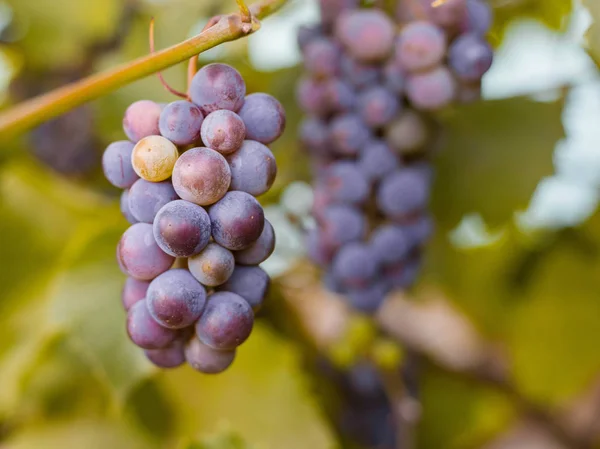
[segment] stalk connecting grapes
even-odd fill
[[[270,95],[259,93],[247,95],[244,80],[235,69],[226,64],[208,64],[197,72],[190,83],[189,98],[163,105],[147,100],[135,102],[126,110],[123,126],[128,139],[110,144],[103,156],[104,173],[112,184],[124,190],[121,199],[121,211],[131,224],[118,243],[117,257],[120,268],[127,276],[122,298],[127,314],[127,331],[133,343],[144,349],[149,360],[159,367],[172,368],[186,363],[203,373],[219,373],[228,368],[234,360],[236,350],[250,335],[254,321],[254,314],[260,309],[270,284],[269,275],[258,265],[269,257],[275,246],[275,234],[256,198],[269,190],[274,181],[277,170],[275,158],[267,146],[281,135],[285,126],[285,113],[280,103]]]
[[[297,101],[306,114],[299,131],[301,143],[311,157],[314,175],[314,197],[313,214],[317,227],[309,231],[306,243],[309,257],[324,270],[323,282],[330,290],[344,295],[353,307],[367,313],[375,312],[391,290],[408,288],[415,282],[422,259],[422,249],[432,231],[432,222],[427,211],[433,172],[428,159],[436,143],[435,127],[431,113],[454,103],[469,102],[479,98],[482,78],[491,65],[494,52],[484,37],[492,22],[491,8],[482,0],[400,0],[395,12],[396,21],[381,8],[360,8],[359,0],[320,0],[322,22],[316,26],[300,28],[297,41],[303,53],[305,73],[297,85]]]

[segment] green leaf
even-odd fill
[[[480,213],[490,225],[504,224],[512,218],[514,212],[527,206],[531,196],[541,178],[553,172],[552,156],[555,145],[565,134],[561,123],[562,101],[540,103],[526,98],[512,98],[510,99],[482,102],[457,109],[444,119],[444,124],[448,132],[447,143],[436,159],[437,173],[433,196],[432,207],[439,227],[444,231],[453,228],[466,213]]]
[[[584,4],[588,9],[594,22],[592,24],[587,33],[588,47],[590,54],[595,60],[597,64],[600,64],[600,3],[596,0],[584,0]]]
[[[247,342],[238,349],[236,360],[229,370],[216,376],[204,375],[194,371],[188,367],[162,373],[160,377],[160,387],[176,412],[177,433],[201,441],[204,435],[213,435],[215,428],[231,428],[248,443],[260,447],[295,449],[330,449],[336,447],[334,436],[321,413],[303,372],[300,349],[289,341],[285,341],[267,327],[258,322]]]

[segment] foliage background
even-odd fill
[[[233,64],[245,75],[249,92],[264,91],[279,97],[288,112],[289,125],[284,137],[273,146],[280,170],[275,188],[263,201],[279,235],[278,250],[266,268],[277,277],[266,309],[230,371],[212,378],[186,368],[159,373],[127,339],[119,296],[123,278],[114,260],[114,246],[127,225],[118,210],[118,193],[103,180],[97,162],[105,145],[122,138],[121,117],[128,104],[142,97],[164,102],[171,99],[154,77],[139,81],[0,147],[0,447],[10,449],[75,447],[220,449],[373,447],[389,425],[389,402],[396,406],[393,394],[362,403],[359,373],[367,354],[375,354],[389,375],[384,349],[391,339],[377,331],[377,325],[409,348],[402,358],[396,347],[391,364],[404,360],[404,379],[419,386],[410,399],[422,409],[416,439],[418,448],[567,448],[562,431],[587,444],[598,440],[600,405],[600,218],[596,212],[598,168],[584,159],[565,175],[560,149],[573,140],[574,97],[584,87],[593,99],[600,97],[597,68],[585,58],[583,76],[555,76],[552,86],[544,75],[521,81],[536,60],[510,70],[510,50],[525,45],[527,29],[541,29],[558,42],[566,39],[579,49],[586,44],[572,38],[574,18],[584,14],[581,3],[564,0],[494,0],[496,23],[490,37],[502,58],[485,83],[486,101],[441,112],[437,117],[444,129],[436,162],[437,176],[432,208],[439,229],[428,250],[425,270],[416,291],[394,296],[375,324],[351,314],[314,284],[315,274],[302,260],[302,242],[289,213],[305,214],[310,195],[307,165],[294,140],[300,114],[294,103],[294,84],[299,74],[292,41],[281,39],[278,64],[265,42],[314,17],[312,1],[297,0],[267,22],[258,35],[226,45],[201,58],[217,57]],[[157,18],[157,45],[162,48],[197,33],[209,15],[235,10],[234,1],[184,0],[11,0],[0,3],[0,84],[4,106],[146,53],[149,19]],[[588,32],[590,56],[600,60],[600,31],[593,25]],[[185,83],[185,66],[166,70],[167,81],[178,87]],[[568,68],[576,63],[555,51],[551,64]],[[571,188],[546,188],[562,176]],[[589,14],[600,17],[598,2],[588,0]],[[499,94],[504,81],[512,80],[512,92]],[[600,123],[600,107],[585,123]],[[340,375],[351,387],[339,388]],[[598,161],[597,140],[591,158]],[[551,204],[540,207],[540,194]]]

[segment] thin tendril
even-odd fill
[[[175,89],[168,85],[161,72],[160,71],[156,73],[161,83],[165,88],[166,90],[175,95],[188,100],[188,95]],[[155,22],[153,17],[150,22],[149,31],[149,38],[150,52],[153,53],[155,52],[154,27]]]

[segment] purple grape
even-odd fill
[[[265,261],[273,252],[275,248],[276,239],[273,227],[269,221],[265,219],[264,228],[258,240],[246,249],[235,252],[235,260],[238,264],[247,265],[257,265]]]
[[[147,349],[158,349],[166,347],[175,341],[178,336],[177,331],[166,328],[157,323],[151,315],[148,309],[146,300],[141,300],[132,305],[128,312],[127,319],[127,331],[129,336],[133,343],[142,348]]]
[[[368,126],[376,128],[384,126],[394,118],[402,106],[394,93],[382,86],[373,86],[363,91],[362,91],[358,98],[358,113],[362,119]]]
[[[231,191],[209,209],[209,214],[212,225],[212,235],[215,242],[228,249],[233,250],[242,250],[247,248],[257,241],[261,234],[264,226],[264,213],[262,207],[254,197],[247,193],[239,191]]]
[[[241,117],[234,112],[227,110],[218,110],[207,115],[202,125],[201,133],[204,144],[216,151],[222,154],[229,154],[239,149],[246,136],[246,127]]]
[[[438,25],[446,27],[454,27],[460,24],[466,13],[466,0],[446,0],[436,3],[431,0],[421,0],[421,2],[425,7],[426,12],[430,19],[431,20]]]
[[[184,100],[181,100],[170,103],[164,107],[160,116],[159,123],[160,134],[175,144],[183,146],[192,144],[196,142],[200,139],[200,131],[204,118],[203,114],[199,107],[192,103]]]
[[[246,139],[253,140],[266,144],[270,144],[279,138],[285,130],[286,122],[286,114],[284,109],[280,102],[272,96],[264,93],[256,93],[246,96],[244,104],[240,110],[239,114],[245,124],[246,130]]]
[[[384,301],[386,296],[390,289],[386,282],[379,281],[361,289],[354,289],[347,292],[347,296],[350,303],[355,309],[365,313],[374,313],[381,305]]]
[[[129,207],[129,190],[124,190],[120,197],[120,209],[122,214],[130,224],[134,224],[138,222],[138,221],[132,214]]]
[[[377,192],[377,204],[381,212],[391,219],[404,219],[425,208],[429,199],[430,187],[429,178],[421,171],[409,168],[403,168],[395,172],[384,178]]]
[[[185,363],[184,342],[180,339],[176,340],[170,345],[164,348],[145,350],[144,352],[149,361],[158,367],[163,368],[175,368]]]
[[[314,116],[306,116],[301,122],[299,128],[299,138],[303,145],[306,146],[310,153],[321,155],[326,155],[330,150],[328,128],[326,122]]]
[[[483,36],[490,30],[493,20],[493,10],[487,2],[479,0],[467,0],[466,7],[466,13],[461,24],[461,31],[464,33],[472,33]]]
[[[244,299],[254,311],[258,311],[262,305],[266,297],[270,284],[270,279],[267,273],[259,266],[243,266],[237,265],[233,273],[226,283],[218,287],[218,291],[223,291],[235,293]]]
[[[308,258],[317,265],[323,267],[327,266],[332,260],[336,250],[335,246],[327,242],[323,234],[317,229],[312,229],[306,234],[305,241],[305,245]]]
[[[196,370],[206,374],[217,374],[226,370],[234,361],[236,351],[221,351],[213,349],[204,344],[194,337],[187,344],[185,348],[185,354],[186,360],[190,366]]]
[[[434,223],[430,216],[426,215],[421,215],[415,220],[407,223],[403,223],[402,228],[409,238],[411,249],[412,250],[421,246],[426,243],[433,233],[434,229]]]
[[[461,80],[469,82],[474,82],[479,81],[492,65],[493,57],[493,50],[489,44],[481,37],[475,34],[465,34],[456,39],[451,46],[449,50],[449,64],[452,69]]]
[[[392,51],[394,45],[395,29],[395,25],[385,13],[377,9],[356,9],[341,13],[336,23],[335,32],[336,36],[351,55],[359,61],[366,62],[380,61],[386,58]]]
[[[220,109],[226,109],[236,112],[242,107],[246,91],[246,86],[242,77],[238,71],[229,65],[217,63],[213,63],[205,66],[198,71],[193,78],[190,84],[190,95],[193,103],[199,106],[202,111],[205,115]]]
[[[374,278],[379,268],[377,257],[369,246],[365,244],[357,242],[351,242],[342,247],[335,256],[332,265],[332,272],[336,279],[345,287],[352,289],[363,289],[367,287]]]
[[[349,206],[341,205],[333,205],[325,209],[319,222],[321,226],[321,232],[329,247],[338,248],[347,243],[354,241],[360,240],[365,236],[367,229],[367,225],[365,217],[363,213],[357,209]]]
[[[235,267],[235,260],[233,255],[230,251],[215,243],[210,243],[202,252],[188,259],[188,266],[191,273],[201,284],[210,287],[214,287],[223,284],[229,279],[233,272]]]
[[[151,282],[138,280],[134,278],[128,277],[124,285],[122,292],[122,303],[125,310],[127,311],[136,303],[141,300],[145,299],[147,290],[150,283]]]
[[[300,50],[304,49],[308,43],[315,39],[323,36],[323,32],[322,28],[318,25],[313,25],[309,26],[307,25],[303,25],[298,28],[297,35],[297,43]]]
[[[159,118],[163,108],[158,104],[149,100],[140,100],[130,105],[126,111],[123,120],[123,128],[125,133],[130,140],[135,143],[145,137],[160,134],[159,125]]]
[[[340,49],[336,42],[326,37],[320,37],[314,39],[305,46],[303,53],[305,70],[312,76],[319,78],[324,78],[333,76],[337,73],[339,69]]]
[[[389,267],[385,269],[385,279],[388,284],[394,288],[406,289],[412,286],[416,282],[421,266],[421,262],[419,258],[414,258]]]
[[[301,109],[307,113],[321,116],[328,112],[328,107],[326,87],[326,83],[320,82],[311,78],[304,77],[298,82],[296,90],[296,100]]]
[[[209,217],[207,213],[202,207],[184,200],[177,200],[169,203],[161,208],[154,219],[153,228],[154,237],[157,243],[164,252],[176,257],[189,257],[197,254],[204,249],[210,240],[211,232],[211,225]]]
[[[122,271],[126,274],[140,280],[151,280],[160,274],[168,270],[173,263],[175,258],[163,252],[155,242],[152,231],[152,225],[145,223],[137,223],[128,228],[123,235],[117,247],[117,260]]]
[[[226,291],[213,293],[210,297],[207,304],[203,312],[195,326],[196,334],[199,340],[206,345],[217,350],[232,350],[241,345],[249,336],[252,330],[254,322],[254,315],[252,309],[246,300],[234,293]]]
[[[147,291],[146,300],[150,314],[162,326],[173,329],[180,329],[191,325],[198,319],[204,308],[206,301],[206,292],[203,286],[185,269],[172,269],[162,274],[152,281]]]
[[[133,185],[129,191],[128,197],[130,213],[140,222],[147,223],[153,223],[155,217],[158,212],[163,206],[172,201],[179,199],[170,181],[156,182],[150,182],[143,179],[138,179]]]
[[[424,147],[427,142],[429,131],[427,125],[421,115],[413,110],[406,110],[386,127],[385,134],[386,141],[391,148],[401,155],[407,155],[418,151]]]
[[[383,82],[386,88],[392,92],[397,95],[403,95],[404,93],[406,76],[403,69],[395,62],[390,62],[384,66],[383,73]]]
[[[358,166],[370,182],[378,181],[398,168],[399,164],[399,160],[397,156],[389,147],[385,142],[378,140],[373,140],[365,146],[358,159]]]
[[[332,121],[330,127],[330,136],[331,142],[335,150],[342,155],[351,156],[358,154],[362,147],[370,139],[370,130],[357,114],[343,114],[335,117]]]
[[[381,74],[377,65],[363,64],[347,56],[343,56],[341,60],[341,72],[344,78],[345,79],[356,88],[360,88],[374,84],[378,82]]]
[[[222,198],[229,188],[231,181],[231,171],[226,159],[219,153],[208,148],[198,147],[189,150],[182,154],[177,161],[173,170],[172,182],[174,189],[182,199],[203,206],[213,204]]]
[[[373,251],[382,265],[392,265],[403,261],[407,256],[412,247],[411,235],[402,227],[390,224],[378,227],[373,233],[370,238],[370,244]]]
[[[445,56],[447,46],[445,33],[440,28],[429,22],[419,21],[408,24],[403,28],[398,37],[395,50],[395,57],[398,64],[405,70],[409,72],[422,71],[436,66],[442,61]]]
[[[444,65],[428,72],[410,75],[407,79],[406,94],[411,103],[417,108],[425,110],[436,110],[448,105],[455,98],[456,92],[456,83],[451,73]]]
[[[359,6],[360,2],[359,0],[319,0],[320,9],[321,15],[321,19],[324,24],[330,24],[336,21],[342,11],[347,10],[355,9]]]
[[[119,141],[110,144],[103,153],[102,160],[102,165],[105,177],[113,185],[119,188],[126,189],[132,186],[135,181],[139,179],[133,168],[131,161],[131,156],[134,148],[134,144],[128,141]]]
[[[231,189],[248,193],[254,196],[259,196],[267,192],[274,182],[277,172],[277,167],[275,158],[269,148],[259,142],[249,140],[245,140],[240,149],[227,158],[230,167],[231,175]]]
[[[356,95],[354,90],[351,85],[337,78],[333,78],[328,81],[325,86],[326,98],[328,110],[331,112],[347,112],[353,109],[356,102]]]
[[[364,173],[358,168],[357,164],[349,161],[342,161],[332,164],[327,171],[324,183],[333,201],[341,203],[354,204],[361,204],[366,200],[370,192],[370,188],[369,183]]]

